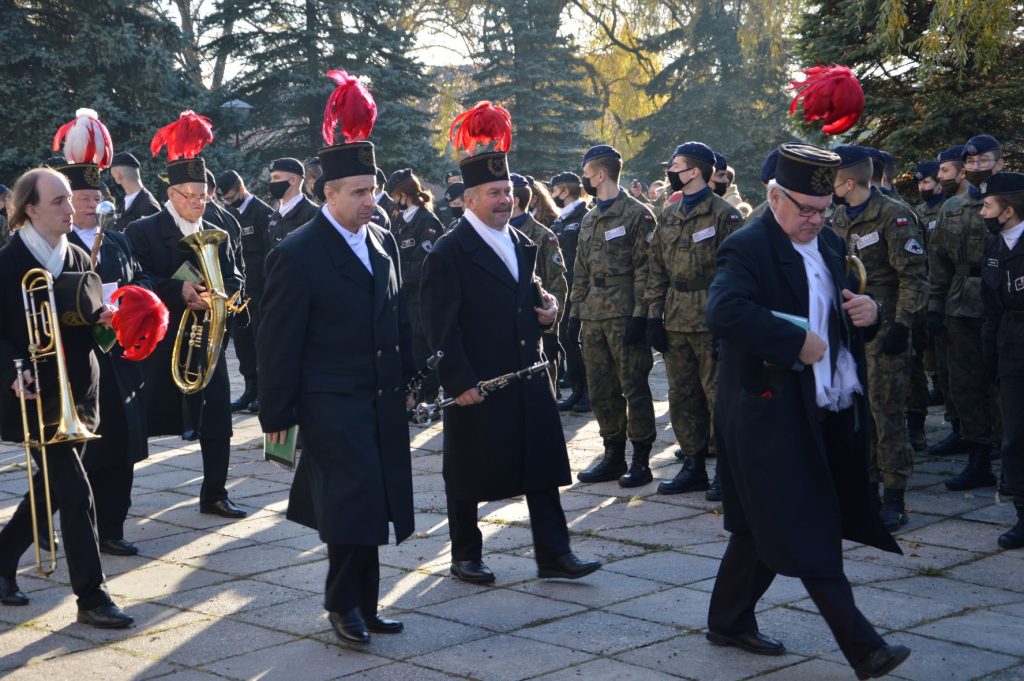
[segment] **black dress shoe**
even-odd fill
[[[450,573],[457,578],[465,582],[481,584],[488,583],[493,583],[495,580],[495,574],[480,560],[473,560],[469,561],[453,561],[450,568]]]
[[[329,612],[329,620],[337,636],[342,640],[349,643],[360,645],[365,645],[369,643],[370,637],[366,624],[358,608],[354,608],[347,613],[343,614]]]
[[[717,646],[735,646],[754,654],[775,656],[785,654],[785,647],[781,642],[763,635],[758,632],[729,635],[708,631],[706,637],[708,641]]]
[[[137,547],[123,539],[109,539],[105,540],[101,540],[99,546],[101,552],[112,555],[127,556],[137,555],[139,551]]]
[[[862,680],[883,677],[904,662],[912,651],[905,646],[899,645],[892,646],[886,644],[872,652],[864,659],[853,667],[858,679]]]
[[[195,441],[199,439],[199,434],[196,430],[192,429],[186,429],[182,434],[182,440],[187,441]]]
[[[247,387],[239,398],[231,402],[230,407],[232,412],[237,412],[246,410],[250,408],[250,404],[256,399],[256,393],[248,388]]]
[[[401,633],[404,629],[404,624],[399,621],[382,618],[376,614],[370,617],[364,617],[366,627],[371,633],[392,634]]]
[[[10,578],[0,577],[0,604],[12,606],[23,606],[28,604],[29,600],[25,594],[21,592],[15,578]]]
[[[247,516],[247,512],[234,504],[230,499],[224,499],[213,502],[203,503],[200,504],[200,513],[217,515],[228,518],[243,518]]]
[[[685,459],[686,455],[684,451],[681,447],[677,447],[674,452],[674,454],[676,458],[681,460]]]
[[[538,578],[577,579],[593,573],[603,565],[600,561],[580,561],[573,553],[568,553],[549,564],[538,564]]]
[[[718,502],[722,502],[722,495],[721,486],[717,472],[716,473],[708,489],[705,494],[705,498],[707,501]]]
[[[249,403],[248,407],[248,411],[254,414],[258,414],[260,409],[260,403],[258,399],[254,399]]]
[[[134,618],[127,614],[119,607],[112,603],[91,609],[78,611],[77,621],[94,627],[106,629],[115,629],[126,628],[134,624]]]

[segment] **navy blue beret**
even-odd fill
[[[56,155],[49,158],[43,162],[44,166],[52,168],[59,168],[68,165],[67,161],[63,155]]]
[[[1012,172],[1001,172],[993,175],[979,185],[979,190],[983,197],[1017,193],[1024,192],[1024,174]]]
[[[275,159],[270,166],[270,172],[277,171],[286,172],[302,176],[305,174],[305,169],[302,163],[298,160],[294,158],[286,158]]]
[[[216,181],[216,185],[222,193],[229,191],[237,187],[241,182],[241,177],[235,170],[228,170],[219,176]]]
[[[214,175],[210,169],[206,167],[205,174],[205,182],[208,189],[217,187],[216,179]]]
[[[385,188],[388,193],[392,192],[399,186],[410,179],[411,179],[413,173],[411,168],[404,168],[391,173],[387,180]]]
[[[582,185],[581,177],[572,172],[566,171],[556,174],[550,181],[550,185],[552,188],[560,184]]]
[[[885,165],[890,166],[888,165],[894,166],[896,165],[896,161],[895,157],[891,154],[883,150],[879,150],[878,153],[880,157],[883,161]]]
[[[760,176],[760,179],[763,184],[768,184],[771,180],[775,179],[777,161],[779,154],[779,149],[776,148],[767,154],[762,165]]]
[[[725,156],[716,151],[713,151],[714,157],[715,159],[714,168],[716,172],[726,170],[727,168],[727,160]]]
[[[986,134],[971,137],[964,146],[961,160],[965,160],[969,156],[979,155],[991,151],[996,151],[1001,149],[1000,143],[993,137]]]
[[[446,189],[444,196],[445,200],[450,201],[460,199],[464,196],[464,183],[457,182],[449,185]]]
[[[526,177],[522,175],[515,173],[510,173],[509,178],[514,188],[522,188],[529,187],[529,183]]]
[[[584,166],[589,162],[598,158],[611,157],[618,159],[622,158],[621,154],[613,147],[609,145],[596,145],[587,150],[583,158],[582,165]]]
[[[681,156],[703,162],[711,167],[716,167],[716,156],[714,151],[707,145],[700,142],[691,141],[684,144],[677,146],[671,158]]]
[[[838,155],[841,161],[839,167],[846,168],[854,166],[864,162],[870,160],[871,156],[866,148],[855,145],[839,145],[831,150]]]
[[[111,167],[120,166],[128,166],[137,168],[141,168],[140,163],[136,157],[130,153],[126,152],[117,152],[112,158],[111,163]]]
[[[937,159],[938,163],[940,164],[951,161],[962,162],[964,145],[954,145],[944,150],[938,154]]]
[[[936,180],[940,163],[937,161],[933,161],[925,161],[917,165],[914,174],[915,180],[920,181],[930,177]]]
[[[9,191],[9,187],[7,185],[0,183],[0,193],[3,193]]]

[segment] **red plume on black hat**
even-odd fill
[[[477,146],[486,146],[493,143],[493,151],[506,152],[510,149],[512,140],[512,123],[510,114],[507,110],[488,101],[482,101],[456,118],[450,127],[449,138],[455,148],[472,155]]]
[[[364,140],[370,135],[377,116],[377,106],[364,84],[355,77],[342,70],[330,70],[326,75],[337,84],[326,104],[322,129],[323,138],[328,147],[335,144],[335,128],[340,122],[340,131],[346,143]]]
[[[803,101],[803,119],[808,123],[818,120],[823,120],[822,132],[827,135],[840,134],[848,130],[856,123],[864,109],[864,93],[858,80],[848,67],[839,65],[811,67],[803,71],[807,79],[800,81],[791,81],[789,88],[797,91],[790,108],[790,115],[794,114],[800,102]]]
[[[153,156],[157,155],[162,147],[166,146],[168,161],[172,162],[181,159],[191,159],[196,157],[206,145],[213,141],[212,123],[209,118],[200,115],[190,110],[182,112],[177,120],[159,129],[151,141],[151,152]]]

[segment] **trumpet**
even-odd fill
[[[227,315],[241,313],[249,303],[248,299],[239,303],[240,291],[229,297],[224,291],[224,283],[218,257],[219,246],[228,234],[217,230],[203,230],[182,238],[180,245],[191,248],[197,255],[207,291],[209,307],[204,311],[201,319],[196,311],[187,308],[181,319],[172,352],[172,379],[182,393],[191,394],[204,389],[211,379],[220,356],[226,329]]]
[[[93,440],[99,438],[78,419],[68,373],[54,292],[52,275],[45,269],[35,268],[28,271],[22,279],[22,294],[29,341],[28,349],[32,372],[35,377],[36,409],[38,420],[38,438],[33,438],[30,432],[25,380],[23,373],[24,359],[15,359],[27,468],[29,475],[29,498],[36,569],[42,576],[47,576],[56,570],[56,538],[52,521],[53,511],[48,472],[47,445]],[[39,364],[52,357],[56,365],[59,411],[53,435],[47,436],[42,393],[39,378]],[[32,482],[32,448],[38,449],[46,512],[50,555],[49,564],[44,568],[41,558],[35,488]],[[46,291],[46,298],[40,302],[36,299]]]

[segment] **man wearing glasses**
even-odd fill
[[[129,224],[125,230],[137,259],[152,281],[153,289],[170,310],[168,333],[144,364],[148,436],[189,434],[189,439],[199,439],[202,454],[204,477],[200,493],[200,512],[231,518],[245,517],[246,512],[228,500],[226,485],[232,430],[229,381],[226,362],[222,355],[206,388],[190,395],[183,395],[172,381],[172,353],[180,321],[188,308],[200,312],[208,308],[208,294],[202,284],[187,280],[187,262],[197,271],[201,271],[194,252],[179,245],[181,238],[202,230],[223,231],[202,219],[208,199],[204,160],[198,157],[173,161],[167,165],[168,197],[160,212]],[[226,294],[230,296],[241,288],[241,279],[229,238],[225,238],[219,246],[219,262]]]
[[[778,573],[800,578],[859,679],[880,678],[903,662],[911,651],[904,646],[888,646],[858,609],[843,568],[842,538],[897,553],[901,551],[869,504],[866,459],[870,427],[867,416],[865,342],[877,333],[881,310],[869,296],[855,294],[844,270],[845,243],[833,230],[823,229],[840,160],[837,154],[803,144],[782,144],[774,178],[768,189],[769,210],[730,236],[718,250],[716,275],[710,288],[705,322],[720,344],[717,398],[714,415],[726,528],[731,534],[711,595],[707,637],[712,644],[737,647],[758,655],[782,655],[785,646],[759,632],[755,614],[757,603]]]
[[[929,249],[930,294],[928,308],[929,332],[934,336],[945,336],[949,387],[960,421],[960,441],[968,453],[968,463],[959,474],[944,482],[950,492],[995,486],[996,480],[991,467],[994,404],[991,395],[991,385],[985,372],[978,370],[982,349],[981,333],[983,309],[981,295],[981,271],[984,264],[984,249],[987,233],[980,212],[983,203],[979,185],[1004,168],[1000,142],[988,135],[978,135],[967,141],[962,152],[964,174],[969,186],[966,192],[952,197],[942,206]]]

